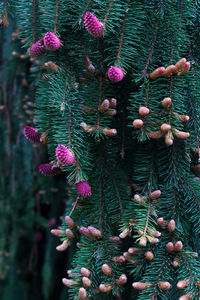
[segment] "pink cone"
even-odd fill
[[[124,73],[122,69],[118,67],[111,66],[108,70],[108,76],[110,80],[114,82],[118,82],[122,80],[124,76]]]
[[[62,145],[58,145],[56,149],[56,156],[59,163],[64,166],[65,165],[69,165],[73,164],[75,160],[75,156],[74,155],[66,146]]]
[[[44,46],[45,46],[47,50],[51,50],[54,51],[61,47],[61,42],[59,38],[54,34],[51,32],[47,32],[44,37],[43,39],[44,41]]]
[[[29,53],[31,57],[38,57],[43,55],[46,51],[45,47],[44,46],[43,39],[40,39],[29,48]]]
[[[53,167],[55,166],[51,163],[47,164],[42,164],[39,166],[39,170],[42,174],[46,176],[50,176],[60,174],[62,170],[60,169],[62,168],[57,167]]]
[[[77,183],[76,184],[75,186],[79,194],[85,197],[87,197],[91,196],[91,188],[87,181],[81,181]]]
[[[90,12],[87,12],[85,15],[84,19],[84,23],[87,30],[90,34],[97,38],[102,36],[104,32],[104,28],[102,23],[98,20],[94,14]]]
[[[24,134],[26,138],[30,141],[35,143],[39,143],[40,142],[41,134],[39,133],[33,128],[29,126],[25,126],[24,129]]]

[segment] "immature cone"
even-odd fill
[[[170,283],[166,281],[167,282],[160,282],[158,283],[158,287],[162,290],[167,290],[171,288],[171,287]]]
[[[168,132],[165,136],[165,144],[168,146],[172,146],[173,142],[173,139],[172,139],[170,134]]]
[[[174,244],[172,242],[168,242],[166,246],[166,250],[168,253],[172,253],[174,250]]]
[[[64,278],[63,277],[62,282],[65,286],[70,287],[73,285],[77,285],[77,281],[76,283],[75,281]]]
[[[109,100],[105,99],[101,104],[99,108],[99,111],[102,112],[103,112],[109,108],[110,104]]]
[[[151,79],[155,79],[163,75],[165,71],[165,68],[164,67],[160,67],[156,69],[151,73],[149,75],[150,80]]]
[[[73,239],[74,238],[74,234],[71,229],[66,229],[65,233],[66,235],[69,239]]]
[[[49,61],[45,63],[44,66],[45,68],[49,68],[52,72],[56,73],[59,69],[59,66],[54,63],[55,62]]]
[[[152,200],[158,199],[160,197],[161,193],[161,191],[160,190],[157,190],[153,191],[153,192],[149,194],[149,198]]]
[[[124,76],[124,73],[122,69],[118,67],[112,66],[108,69],[108,76],[110,80],[114,82],[118,82],[122,80]]]
[[[146,253],[145,251],[145,258],[150,261],[154,259],[154,255],[151,251],[147,251]]]
[[[163,104],[161,105],[165,108],[169,108],[170,107],[172,102],[171,98],[167,97],[168,98],[164,98],[161,103]]]
[[[110,109],[106,111],[105,114],[111,116],[115,116],[117,113],[118,112],[114,109]]]
[[[148,231],[155,237],[160,237],[161,236],[161,232],[153,230],[154,229],[149,228]]]
[[[85,15],[84,19],[84,23],[87,30],[90,34],[96,38],[100,37],[102,36],[104,32],[104,28],[103,25],[97,18],[94,14],[88,11]]]
[[[116,263],[121,263],[125,262],[125,257],[124,256],[120,256],[118,257],[114,257],[113,256],[112,261]]]
[[[124,285],[127,281],[127,276],[125,274],[121,274],[121,275],[117,281],[116,282],[117,285]]]
[[[65,146],[60,144],[60,145],[57,146],[56,151],[56,156],[59,163],[64,166],[70,165],[74,163],[75,159],[75,157],[72,151],[71,151]]]
[[[172,263],[173,268],[175,268],[175,269],[179,267],[179,262],[176,260],[175,259]]]
[[[179,115],[181,119],[182,122],[186,122],[191,118],[187,115]]]
[[[164,218],[161,217],[157,219],[157,224],[161,227],[165,225],[165,223]]]
[[[143,126],[144,122],[140,119],[135,119],[133,122],[133,126],[136,128],[141,128]]]
[[[177,75],[181,75],[180,74],[184,69],[185,65],[187,61],[186,58],[183,58],[181,59],[177,62],[175,66],[177,74],[178,72],[179,74]]]
[[[138,290],[145,290],[152,287],[152,284],[147,282],[135,282],[132,284],[133,288],[134,288]]]
[[[44,44],[43,39],[40,39],[29,48],[29,53],[31,57],[39,57],[45,54],[46,50]]]
[[[70,216],[65,216],[65,221],[67,225],[71,228],[74,228],[75,227],[75,223],[74,222]]]
[[[92,236],[96,238],[98,238],[102,236],[102,232],[94,227],[92,226],[88,226],[88,229]]]
[[[156,130],[158,131],[148,132],[148,136],[153,139],[157,139],[161,138],[163,134],[162,134],[161,130]]]
[[[176,71],[176,67],[173,65],[168,66],[165,70],[164,74],[167,78],[168,77],[172,76],[175,71]]]
[[[102,272],[106,275],[110,275],[112,273],[112,269],[106,264],[103,264],[102,267]]]
[[[125,228],[120,234],[119,237],[122,239],[126,238],[128,235],[130,231],[130,229],[129,228]]]
[[[58,229],[53,229],[51,230],[51,234],[52,234],[56,236],[61,236],[63,232],[62,230]]]
[[[87,181],[81,181],[75,184],[76,189],[80,195],[82,195],[84,197],[90,197],[92,193],[91,192],[91,188]]]
[[[139,113],[141,116],[145,116],[149,114],[150,110],[146,107],[140,107],[139,109]]]
[[[58,251],[62,251],[61,252],[66,250],[70,244],[68,240],[64,240],[63,243],[56,247],[57,252]]]
[[[105,128],[101,130],[103,131],[102,132],[107,136],[115,136],[117,134],[117,130],[115,129],[111,129]]]
[[[190,135],[190,134],[191,133],[187,132],[180,131],[176,129],[177,130],[173,130],[173,136],[174,134],[177,138],[184,139],[188,138]]]
[[[140,197],[138,194],[135,194],[134,197],[134,201],[139,204],[144,203],[146,203],[145,199]]]
[[[181,300],[189,300],[193,297],[192,294],[186,294],[182,296],[178,299]]]
[[[161,131],[164,132],[168,132],[171,128],[172,127],[168,124],[162,124],[161,127]]]
[[[183,289],[190,284],[190,280],[186,279],[187,280],[182,280],[177,283],[177,288],[179,289]]]
[[[108,292],[112,290],[112,285],[108,285],[100,284],[99,286],[99,290],[104,293]]]
[[[89,277],[91,273],[88,269],[83,267],[82,269],[81,267],[81,274],[85,277]]]
[[[47,176],[51,176],[59,174],[62,172],[61,168],[57,167],[56,167],[51,163],[47,164],[42,164],[39,166],[39,170],[43,175]]]
[[[172,219],[168,224],[168,231],[170,232],[174,232],[176,227],[175,221]]]
[[[115,108],[117,104],[117,100],[114,98],[113,97],[110,101],[110,108]]]
[[[44,37],[43,39],[45,48],[48,50],[54,51],[61,47],[61,42],[60,40],[56,35],[51,32],[47,32]]]
[[[178,252],[182,250],[183,246],[183,243],[181,241],[177,241],[174,246],[174,251]]]
[[[41,133],[39,133],[33,128],[29,126],[25,126],[24,129],[24,134],[27,139],[32,142],[39,143],[40,143]]]
[[[80,233],[84,236],[85,236],[89,238],[93,238],[93,237],[88,229],[88,228],[81,226],[79,229]]]
[[[147,243],[147,240],[145,236],[142,236],[139,241],[139,245],[145,247]]]
[[[183,75],[189,71],[191,66],[189,62],[186,62],[184,66],[182,72],[181,70],[180,74],[177,75]]]
[[[152,237],[148,235],[146,236],[148,240],[151,244],[155,244],[159,242],[159,239],[157,238]]]
[[[87,277],[83,277],[82,279],[83,285],[85,288],[89,288],[91,285],[91,280]]]
[[[80,288],[79,291],[78,296],[80,300],[87,300],[87,293],[85,288]]]

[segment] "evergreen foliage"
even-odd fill
[[[4,0],[1,8],[2,27],[8,26],[7,18],[16,20],[19,38],[16,52],[23,51],[23,55],[12,53],[12,59],[6,57],[6,72],[0,80],[7,83],[14,67],[24,69],[24,86],[27,80],[31,83],[30,98],[35,105],[34,115],[29,123],[42,135],[41,141],[48,149],[48,160],[39,163],[51,163],[56,167],[60,167],[65,175],[65,184],[68,188],[68,199],[62,225],[52,232],[60,238],[61,244],[56,247],[58,251],[68,250],[68,274],[62,282],[69,287],[63,299],[136,299],[140,300],[161,299],[200,299],[200,265],[198,256],[200,224],[200,150],[199,146],[200,128],[200,68],[200,51],[199,2],[190,0],[162,0],[109,1],[91,0],[83,1],[57,0],[9,1]],[[3,146],[2,155],[6,153],[11,176],[23,177],[25,204],[18,204],[17,209],[23,209],[23,224],[33,230],[27,211],[33,207],[30,190],[37,180],[50,187],[53,181],[37,175],[39,160],[32,166],[30,159],[33,149],[21,138],[22,128],[13,134],[13,139],[17,139],[17,143],[11,151],[9,129],[5,130],[6,117],[1,126]],[[56,52],[47,50],[43,56],[30,59],[28,49],[50,31],[57,35],[63,44]],[[104,35],[97,39],[87,31],[83,21],[87,11],[92,12],[104,26]],[[75,154],[75,163],[70,166],[62,166],[58,164],[55,152],[58,145],[65,145]],[[50,252],[47,248],[43,269],[44,295],[48,299],[49,280],[53,280],[52,270],[49,266]],[[121,82],[111,82],[106,74],[111,65],[123,69],[124,77]],[[18,83],[13,110],[13,120],[17,122],[17,115],[20,111],[19,103],[25,92]],[[92,196],[84,197],[84,191],[78,189],[76,184],[85,181],[91,186]],[[5,234],[10,220],[16,221],[13,214],[8,217],[3,209],[5,227],[0,230]],[[9,179],[1,174],[3,191],[1,203],[3,207],[3,195],[7,193],[5,179],[10,190]],[[11,187],[12,197],[16,197],[20,191],[20,187]],[[21,166],[14,164],[9,158],[9,151]],[[104,271],[105,264],[111,268],[111,273]],[[52,238],[47,240],[47,247],[51,247]],[[7,168],[3,161],[1,173]],[[86,268],[90,274],[86,275],[82,268]],[[1,247],[7,242],[1,239]],[[2,87],[2,97],[5,91]]]

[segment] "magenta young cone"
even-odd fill
[[[118,67],[112,66],[108,69],[108,76],[110,80],[114,82],[118,82],[122,80],[124,76],[124,73],[122,69]]]
[[[43,175],[48,176],[56,175],[61,173],[62,172],[61,168],[57,167],[56,167],[51,163],[47,163],[49,164],[42,164],[39,166],[39,170]]]
[[[46,51],[46,48],[45,50],[43,39],[40,39],[29,48],[29,53],[31,57],[38,57],[43,55]]]
[[[25,126],[24,129],[24,134],[26,138],[30,141],[35,143],[39,143],[40,142],[41,134],[42,133],[39,133],[33,128],[29,126]]]
[[[44,41],[44,45],[48,51],[49,50],[54,51],[61,47],[61,42],[60,40],[56,35],[51,32],[47,32],[44,37],[43,39]]]
[[[77,183],[76,184],[75,186],[79,194],[85,197],[87,197],[91,196],[91,188],[87,181],[81,181]]]
[[[86,28],[89,33],[95,37],[100,37],[102,36],[104,32],[104,28],[102,23],[98,20],[94,14],[90,12],[85,13],[84,22]]]
[[[65,165],[70,165],[74,163],[75,159],[75,157],[72,151],[71,151],[65,146],[60,144],[60,145],[57,146],[56,151],[56,156],[59,163],[64,166]]]

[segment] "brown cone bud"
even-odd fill
[[[170,97],[167,97],[163,99],[162,102],[161,101],[163,107],[165,108],[169,108],[171,105],[172,101]]]
[[[112,285],[108,285],[100,284],[99,286],[99,290],[104,293],[108,292],[112,290]]]
[[[80,300],[87,300],[87,293],[85,288],[81,288],[80,287],[78,296]]]
[[[85,288],[89,288],[91,285],[91,280],[87,277],[83,277],[82,280],[83,285]]]
[[[69,239],[73,239],[74,237],[74,232],[73,234],[72,230],[68,229],[67,228],[65,232],[66,234],[66,235]]]
[[[61,236],[63,233],[63,231],[59,229],[53,229],[49,232],[52,232],[50,233],[56,236]]]
[[[77,285],[77,282],[75,281],[64,278],[63,277],[62,282],[65,286],[70,287],[73,285]]]
[[[145,251],[145,258],[150,261],[154,259],[154,255],[151,251],[147,251],[146,253]]]
[[[115,108],[117,104],[117,100],[114,98],[113,97],[110,101],[110,108]]]
[[[168,66],[165,70],[164,74],[167,78],[168,77],[172,76],[175,71],[176,71],[176,67],[173,65]]]
[[[162,290],[169,290],[171,287],[170,283],[166,281],[167,282],[160,282],[158,283],[158,287]]]
[[[141,116],[145,116],[149,114],[150,110],[146,107],[140,107],[139,109],[139,113]]]
[[[75,223],[74,222],[70,216],[65,216],[65,221],[67,225],[71,228],[74,228],[75,227]]]
[[[140,119],[135,119],[133,122],[133,126],[136,128],[141,128],[143,126],[144,122]]]
[[[181,119],[182,122],[186,122],[191,118],[187,115],[178,115],[182,118]]]
[[[143,251],[142,252],[140,248],[132,247],[128,249],[128,253],[132,255],[134,255],[141,254]]]
[[[168,146],[172,146],[173,142],[173,140],[169,134],[167,133],[165,136],[165,144]]]
[[[161,138],[163,134],[162,134],[161,130],[156,130],[158,131],[148,132],[148,136],[153,139],[157,139]]]
[[[161,193],[161,191],[160,190],[157,190],[153,191],[153,192],[149,194],[149,198],[152,200],[158,199],[160,197]]]
[[[123,255],[127,261],[131,260],[131,254],[130,256],[129,252],[124,252]]]
[[[188,293],[184,295],[179,298],[179,300],[189,300],[194,296],[190,293]]]
[[[110,103],[108,99],[105,99],[101,104],[99,108],[99,111],[102,112],[103,112],[109,108],[110,104]]]
[[[177,288],[179,289],[183,289],[190,284],[190,280],[188,279],[184,280],[182,280],[177,283]]]
[[[147,282],[135,282],[132,284],[133,288],[134,288],[138,290],[145,290],[152,287],[152,284]]]
[[[98,238],[102,236],[102,235],[101,231],[92,226],[88,226],[88,229],[91,234],[94,238]]]
[[[44,63],[44,67],[47,68],[49,68],[52,72],[56,73],[60,68],[60,67],[51,61]]]
[[[96,73],[94,72],[96,71],[94,66],[88,56],[86,56],[85,59],[85,65],[87,70],[92,73]]]
[[[63,243],[56,247],[57,252],[58,251],[62,251],[60,252],[67,250],[68,246],[70,246],[70,242],[68,240],[64,240]]]
[[[121,275],[117,281],[116,282],[117,285],[122,285],[126,284],[127,280],[127,276],[125,274],[121,274]]]
[[[143,203],[147,203],[146,202],[143,197],[142,199],[138,194],[135,194],[134,197],[134,201],[139,204]]]
[[[174,232],[176,227],[175,221],[173,219],[169,222],[168,227],[168,231],[170,232]]]
[[[143,247],[145,247],[147,243],[147,240],[145,236],[142,236],[139,241],[139,245]]]
[[[163,75],[165,71],[165,68],[164,67],[160,67],[156,69],[151,73],[149,75],[150,80],[151,79],[155,79]]]
[[[176,68],[176,72],[178,73],[182,71],[183,71],[183,70],[185,66],[185,63],[188,61],[184,58],[181,59],[177,62],[175,66]]]
[[[115,129],[109,129],[105,128],[101,130],[103,131],[102,132],[107,136],[113,136],[117,135],[117,130]]]
[[[110,275],[112,272],[111,266],[110,268],[107,264],[103,264],[102,267],[102,272],[106,275]]]
[[[158,226],[163,227],[165,224],[164,218],[161,217],[157,219],[157,222]]]
[[[172,242],[168,242],[166,246],[166,250],[168,253],[172,253],[174,250],[174,244]]]
[[[155,237],[160,237],[161,236],[161,232],[157,231],[154,230],[149,228],[148,231],[150,233]]]
[[[116,263],[121,263],[125,262],[125,260],[124,256],[120,256],[118,257],[114,257],[113,256],[112,261]]]
[[[183,69],[178,75],[183,75],[189,71],[191,66],[190,63],[191,62],[186,62]]]
[[[91,273],[87,268],[82,267],[81,270],[81,274],[85,277],[89,277]]]
[[[177,241],[174,246],[174,251],[178,252],[182,250],[183,246],[183,243],[181,241]]]
[[[110,109],[106,111],[105,114],[111,116],[115,116],[117,113],[118,112],[114,109]]]
[[[195,173],[199,173],[200,171],[200,164],[196,165],[191,167],[191,171]]]
[[[14,51],[12,53],[13,58],[14,57],[19,57],[20,55],[18,52]]]
[[[172,131],[174,136],[178,137],[176,138],[185,139],[187,138],[191,135],[189,134],[191,133],[187,132],[180,131],[176,129],[177,130],[174,130]]]
[[[164,132],[169,132],[167,131],[171,130],[171,125],[167,124],[162,124],[161,127],[161,131]]]
[[[126,238],[128,235],[130,231],[130,229],[129,228],[125,228],[122,232],[123,233],[120,233],[119,237],[122,239]]]

